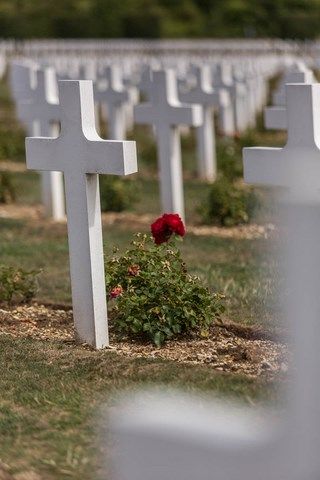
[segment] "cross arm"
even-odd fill
[[[62,164],[58,161],[60,160],[58,147],[59,147],[57,140],[55,138],[39,137],[27,137],[25,141],[26,154],[26,158],[27,168],[32,170],[47,171],[63,171]]]
[[[30,137],[26,139],[26,149],[27,167],[30,169],[48,171],[78,172],[84,174],[103,174],[128,175],[137,172],[137,165],[136,146],[134,141],[120,141],[104,140],[100,139],[94,140],[83,137],[78,139],[78,144],[71,140],[71,144],[61,137],[58,138]],[[75,161],[67,155],[71,151]]]
[[[202,107],[199,105],[187,105],[183,104],[178,107],[173,107],[172,114],[170,117],[170,123],[173,125],[189,125],[195,127],[202,125],[203,121],[203,116]]]
[[[134,107],[134,121],[139,124],[152,124],[156,123],[156,121],[154,113],[153,107],[151,103],[143,103]]]
[[[127,175],[136,173],[138,169],[137,164],[136,143],[133,141],[100,140],[85,140],[86,145],[83,146],[82,151],[82,167],[85,171],[82,173],[121,175]],[[90,158],[89,162],[86,160]],[[86,153],[87,150],[88,156]]]
[[[278,148],[251,147],[253,148],[244,148],[243,151],[244,177],[245,182],[255,184],[259,184],[271,186],[283,186],[287,184],[287,169],[284,161],[283,148]]]
[[[267,107],[264,111],[264,122],[265,128],[269,129],[286,130],[287,126],[287,122],[286,111],[285,107]]]

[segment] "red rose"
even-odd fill
[[[156,244],[160,244],[168,241],[173,233],[174,233],[180,236],[185,236],[185,227],[180,216],[177,214],[164,214],[160,217],[151,225],[151,231]]]
[[[122,294],[123,293],[123,289],[121,285],[117,285],[119,286],[113,288],[110,293],[110,297],[114,299],[115,298],[116,298]]]

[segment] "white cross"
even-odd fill
[[[124,87],[122,81],[120,68],[114,64],[105,68],[105,80],[107,81],[107,85],[104,89],[95,88],[95,101],[107,107],[108,129],[108,138],[116,140],[123,140],[126,135],[126,126],[124,114],[124,105],[130,101],[130,93]]]
[[[287,215],[282,219],[286,236],[282,254],[285,258],[285,271],[287,279],[285,291],[286,303],[285,311],[289,328],[290,348],[293,358],[290,367],[289,386],[284,409],[277,413],[259,410],[251,411],[238,407],[233,409],[215,403],[171,393],[171,397],[163,395],[141,394],[135,398],[128,398],[108,419],[113,435],[113,443],[117,445],[113,464],[115,478],[123,480],[240,480],[317,480],[320,475],[320,387],[317,381],[320,368],[320,353],[319,349],[320,327],[319,315],[320,309],[320,205],[319,192],[308,192],[308,186],[304,185],[295,190],[286,208]],[[294,185],[298,184],[295,173],[289,170],[288,177],[294,180]]]
[[[48,67],[43,70],[38,68],[35,72],[35,84],[33,89],[29,82],[29,92],[27,84],[22,91],[26,97],[18,99],[17,107],[18,117],[27,127],[29,134],[35,136],[57,136],[59,131],[58,126],[60,119],[60,109],[56,87],[55,71]],[[43,172],[41,175],[42,199],[44,206],[46,215],[58,221],[65,218],[65,205],[64,198],[63,179],[60,172]],[[25,67],[24,71],[20,69],[19,73],[22,75],[21,83],[26,84],[28,72],[29,68]]]
[[[315,81],[314,76],[312,71],[308,69],[303,65],[295,66],[296,70],[287,72],[284,75],[278,89],[273,94],[273,106],[285,106],[286,102],[285,85],[289,83],[312,83]]]
[[[64,173],[67,210],[71,281],[75,327],[78,339],[97,348],[102,348],[108,344],[107,314],[103,254],[101,216],[98,174],[126,175],[137,171],[135,142],[109,141],[101,139],[97,134],[95,128],[92,81],[60,81],[59,86],[61,109],[61,135],[57,138],[27,138],[26,143],[27,165],[29,169],[53,171],[57,170]]]
[[[30,61],[19,62],[12,62],[10,65],[10,75],[9,75],[11,91],[15,102],[18,104],[18,102],[29,100],[32,93],[32,89],[36,87],[36,73],[37,65]],[[16,112],[19,120],[22,122],[24,121],[18,117],[18,112]]]
[[[276,106],[266,107],[264,111],[264,124],[266,129],[286,130],[287,126],[286,117],[286,110],[285,105],[286,101],[285,92],[285,83],[284,83],[279,90],[275,93],[273,97]],[[313,72],[309,70],[304,71],[292,72],[285,74],[283,82],[289,83],[304,83],[308,84],[314,82]]]
[[[286,130],[287,126],[286,118],[287,116],[286,112],[286,108],[282,106],[273,106],[271,107],[266,107],[264,110],[264,125],[266,129],[277,130]]]
[[[246,182],[271,186],[292,186],[292,179],[288,172],[292,172],[300,187],[305,185],[311,189],[319,189],[320,179],[320,126],[319,117],[316,113],[320,100],[320,84],[286,84],[288,137],[287,144],[282,148],[265,148],[261,147],[245,148],[243,152],[244,164],[244,178]]]
[[[193,69],[193,75],[195,79],[195,86],[190,90],[185,92],[181,91],[179,93],[180,100],[188,104],[201,104],[203,111],[203,124],[196,128],[198,156],[198,170],[200,178],[210,181],[214,181],[217,175],[216,154],[215,140],[214,117],[213,108],[217,108],[220,103],[220,94],[212,88],[211,83],[210,66],[204,66],[200,67],[196,66]]]
[[[158,154],[160,183],[161,201],[163,211],[169,213],[178,213],[184,220],[184,204],[180,138],[177,126],[185,124],[197,127],[202,123],[202,114],[200,105],[185,105],[180,103],[178,99],[177,84],[175,74],[173,70],[168,69],[166,70],[153,72],[153,82],[150,102],[135,106],[134,112],[135,120],[137,123],[154,125],[156,132]]]
[[[234,89],[232,83],[231,70],[231,66],[224,64],[219,64],[214,72],[214,76],[213,87],[222,93],[221,99],[219,107],[219,125],[221,133],[227,136],[233,136],[236,130],[235,121],[234,107],[233,102]]]
[[[143,96],[144,101],[150,101],[152,89],[152,82],[153,72],[160,69],[160,66],[158,62],[157,62],[154,58],[152,62],[150,59],[150,63],[142,65],[140,75],[139,81],[137,83],[137,87],[139,91]]]

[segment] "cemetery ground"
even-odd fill
[[[114,407],[120,391],[148,384],[180,387],[187,390],[233,397],[256,407],[263,401],[276,402],[278,380],[286,375],[286,348],[280,343],[271,340],[274,334],[282,335],[271,301],[272,277],[276,267],[268,253],[272,226],[265,226],[266,218],[260,218],[261,226],[251,225],[231,228],[201,225],[198,205],[206,199],[210,186],[194,179],[195,151],[193,137],[182,137],[187,219],[187,234],[180,246],[190,273],[198,274],[209,287],[225,295],[226,311],[219,325],[213,328],[209,339],[172,341],[161,349],[131,341],[117,339],[111,327],[112,349],[96,352],[84,345],[75,345],[73,338],[66,224],[44,219],[41,214],[39,177],[36,173],[24,171],[24,133],[16,123],[4,81],[0,86],[0,156],[1,168],[8,171],[16,192],[16,203],[0,206],[0,264],[43,270],[39,276],[39,291],[31,305],[0,305],[0,443],[0,460],[3,465],[0,477],[8,469],[8,478],[28,479],[27,472],[34,471],[44,479],[93,478],[103,455],[97,448],[98,440],[94,433],[99,421],[92,413],[103,404]],[[128,182],[138,191],[137,200],[129,210],[119,213],[103,214],[105,253],[110,254],[114,245],[124,251],[137,231],[149,232],[151,223],[159,214],[155,151],[149,130],[140,127],[130,136],[137,141],[139,172]],[[253,145],[275,145],[284,143],[284,136],[260,130],[234,140],[218,139],[219,163],[234,161],[241,166],[241,147]]]

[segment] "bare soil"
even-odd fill
[[[272,338],[272,333],[251,327],[245,327],[227,322],[213,326],[208,338],[185,338],[168,341],[163,347],[157,348],[152,344],[126,338],[120,338],[114,333],[111,322],[111,349],[120,355],[131,357],[159,358],[187,364],[201,364],[210,365],[214,370],[230,373],[243,374],[252,377],[262,377],[272,378],[288,370],[288,347],[281,339]],[[74,339],[73,317],[71,308],[60,306],[49,306],[33,304],[27,306],[23,305],[0,308],[0,334],[16,337],[26,337],[37,339],[73,343]],[[86,345],[83,345],[84,349],[90,348]]]

